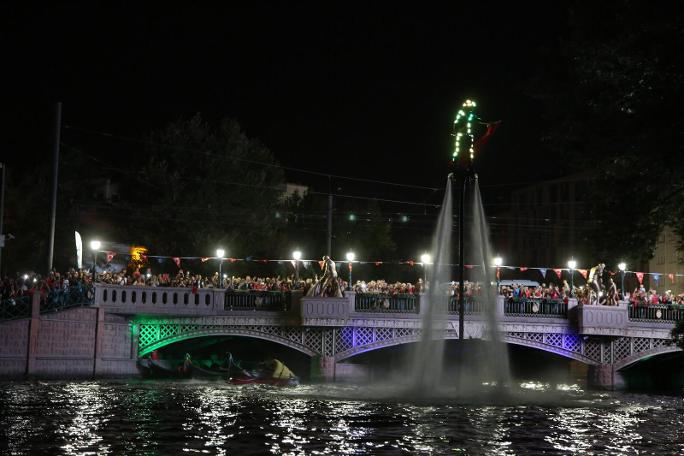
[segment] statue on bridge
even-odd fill
[[[334,297],[343,297],[339,283],[335,263],[327,254],[322,260],[322,264],[323,274],[321,278],[317,280],[307,293],[307,296]]]

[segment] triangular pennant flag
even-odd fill
[[[381,261],[377,261],[373,264],[375,264],[375,266],[380,266],[383,262]]]
[[[148,259],[147,255],[145,254],[140,254],[141,261],[144,263],[147,263]]]
[[[643,272],[637,272],[635,273],[639,282],[639,284],[643,284],[643,280],[644,274]]]
[[[668,277],[673,285],[675,282],[675,275],[673,273],[669,273],[668,276]]]
[[[654,272],[653,277],[656,283],[658,283],[660,279],[661,274],[657,273],[655,273]]]
[[[415,264],[415,261],[411,259],[407,261],[407,265],[408,263],[412,268]]]
[[[290,264],[291,263],[293,267],[296,267],[296,263],[297,264],[295,260],[290,260]]]
[[[540,272],[543,278],[547,277],[546,276],[547,268],[538,268],[538,269]]]
[[[181,258],[179,257],[173,257],[173,260],[174,262],[177,266],[179,269],[181,266]]]
[[[111,262],[114,257],[115,255],[116,257],[116,253],[112,251],[107,251],[106,256],[106,260],[108,263]]]
[[[466,264],[463,266],[467,269],[473,269],[474,267],[475,266],[470,264]]]
[[[553,271],[555,272],[559,279],[561,278],[562,270],[563,269],[557,268],[559,269],[554,268]]]
[[[321,271],[322,270],[324,269],[325,261],[321,261],[323,260],[319,261],[318,262],[318,263],[320,267]]]
[[[230,263],[234,263],[238,261],[238,259],[236,258],[228,258],[228,260]]]
[[[211,258],[209,257],[201,257],[201,262],[203,263],[209,260]]]
[[[519,267],[519,270],[522,272],[526,271],[529,269],[526,267]]]
[[[586,269],[577,269],[577,270],[582,276],[586,281],[588,274],[588,270]]]

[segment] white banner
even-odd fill
[[[77,265],[78,269],[82,269],[82,240],[80,235],[76,230],[75,233],[76,252],[77,256]]]

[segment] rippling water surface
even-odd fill
[[[87,381],[83,382],[0,382],[0,451],[4,454],[219,454],[449,454],[684,454],[684,401],[682,397],[589,392],[573,389],[558,391],[544,385],[531,384],[512,396],[498,394],[465,400],[445,399],[409,400],[385,387],[317,385],[283,389],[260,386],[233,386],[217,382],[169,381]]]

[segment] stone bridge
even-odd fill
[[[30,318],[0,321],[0,358],[0,372],[39,375],[70,372],[100,375],[136,373],[136,360],[157,349],[183,340],[209,336],[240,336],[271,341],[304,353],[320,364],[325,378],[342,377],[346,360],[361,353],[418,341],[421,336],[421,316],[420,297],[378,297],[349,293],[343,298],[303,298],[300,293],[240,292],[212,289],[160,288],[105,285],[95,286],[94,302],[88,306],[42,313],[38,299],[34,299]],[[595,382],[609,387],[619,383],[619,370],[644,358],[678,350],[667,343],[674,320],[684,317],[668,308],[655,306],[642,312],[623,305],[615,307],[577,305],[573,299],[569,303],[540,301],[507,302],[499,296],[496,309],[499,314],[499,330],[505,342],[550,352],[589,365]],[[477,303],[468,303],[463,337],[471,339],[487,339],[486,324]],[[445,335],[446,339],[458,339],[458,315],[453,311],[449,316]]]

